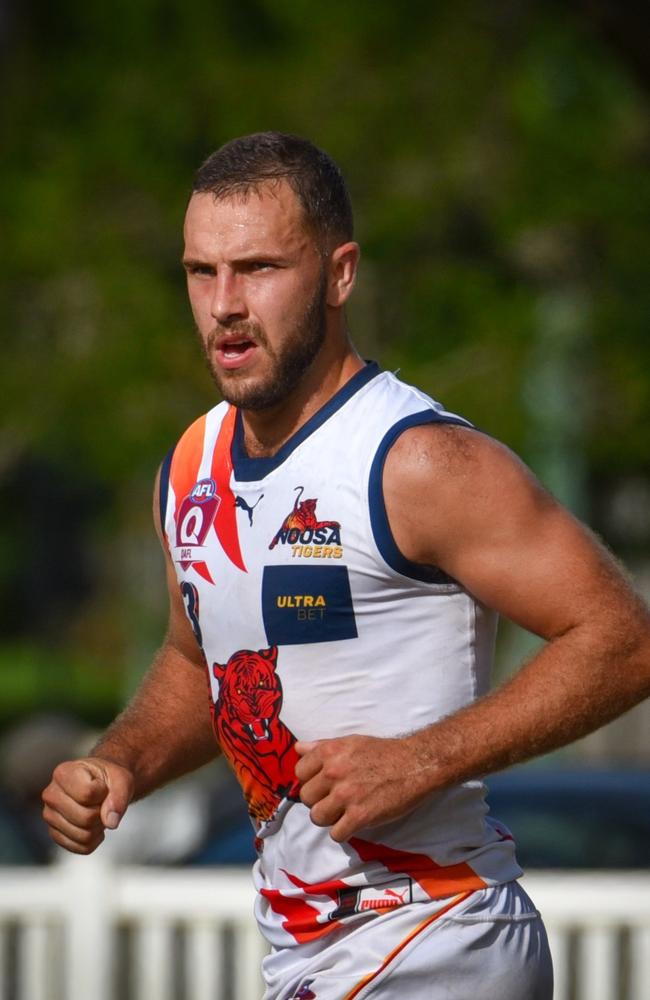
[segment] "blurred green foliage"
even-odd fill
[[[0,463],[4,482],[15,485],[35,463],[45,484],[32,505],[5,501],[0,576],[6,646],[1,658],[0,713],[5,719],[23,711],[30,689],[57,703],[109,716],[154,646],[164,615],[161,567],[150,523],[148,494],[157,464],[186,425],[215,400],[195,346],[180,266],[182,216],[193,170],[222,141],[250,131],[274,128],[305,134],[334,155],[351,183],[364,259],[350,325],[362,349],[522,452],[557,490],[578,475],[584,513],[623,547],[605,501],[631,477],[647,477],[650,451],[650,281],[650,199],[648,94],[623,52],[607,45],[579,4],[359,1],[318,6],[297,0],[116,0],[111,5],[33,0],[9,11],[2,28],[2,157],[0,195],[4,329]],[[34,543],[34,518],[48,520],[50,489],[83,484],[102,502],[61,508],[53,527],[71,548],[65,575],[85,574],[83,587],[57,585],[67,551]],[[554,477],[549,432],[565,458],[565,479]],[[58,610],[46,621],[31,612],[37,600]],[[650,548],[650,528],[633,536],[636,549]]]

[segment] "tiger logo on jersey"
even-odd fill
[[[251,815],[260,822],[271,820],[283,798],[299,801],[299,783],[295,776],[295,767],[299,759],[294,747],[296,738],[279,717],[283,696],[280,679],[276,671],[278,648],[274,646],[263,650],[240,650],[234,653],[225,664],[213,663],[213,673],[219,684],[218,698],[213,707],[213,724],[217,738],[242,787]]]
[[[279,544],[290,544],[293,556],[341,557],[342,553],[340,528],[340,522],[331,520],[319,520],[316,515],[317,498],[301,499],[304,489],[302,485],[295,488],[297,495],[292,509],[271,541],[269,549],[273,549]]]

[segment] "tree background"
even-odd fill
[[[643,589],[650,574],[650,281],[650,141],[647,7],[642,3],[560,2],[338,2],[319,7],[299,0],[117,0],[111,4],[6,0],[0,7],[2,153],[0,183],[3,325],[0,451],[0,727],[42,707],[72,710],[95,724],[107,723],[142,674],[165,626],[162,563],[150,518],[150,492],[157,464],[190,421],[216,401],[196,348],[180,263],[182,218],[193,171],[214,148],[235,135],[272,128],[304,134],[329,151],[344,169],[352,191],[364,260],[349,323],[360,348],[516,449],[555,493],[589,522],[628,563]],[[505,630],[499,668],[506,672],[526,644],[520,635]],[[620,735],[627,722],[607,744],[609,754],[635,751]]]

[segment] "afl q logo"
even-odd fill
[[[179,508],[176,520],[176,545],[179,552],[181,565],[185,568],[197,559],[202,557],[191,550],[203,546],[209,530],[213,523],[221,501],[216,492],[216,486],[213,479],[202,479],[196,483],[192,490],[184,499]]]

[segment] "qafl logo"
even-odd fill
[[[216,484],[212,478],[198,480],[191,491],[181,502],[176,519],[176,546],[175,559],[185,571],[193,564],[204,561],[203,547],[209,530],[214,522],[221,500],[216,491]]]

